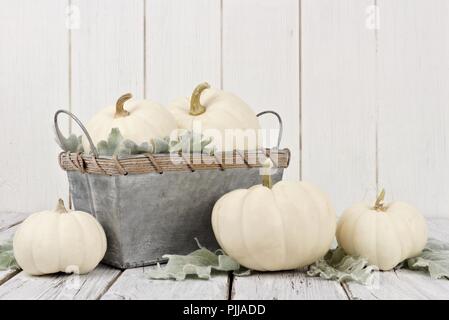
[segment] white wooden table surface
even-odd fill
[[[0,299],[166,299],[325,299],[449,299],[449,280],[432,280],[424,273],[401,270],[376,273],[376,282],[371,286],[363,286],[351,282],[344,284],[305,276],[304,270],[272,273],[255,273],[247,277],[236,277],[224,274],[216,275],[210,281],[189,279],[185,281],[157,280],[149,280],[144,275],[145,269],[153,267],[134,268],[123,271],[100,264],[94,271],[87,275],[68,275],[62,274],[34,277],[17,270],[0,271]],[[11,237],[20,222],[26,216],[14,213],[2,213],[0,217],[0,242]],[[440,240],[449,241],[449,219],[428,219],[430,236]]]

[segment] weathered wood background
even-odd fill
[[[174,97],[188,95],[197,83],[207,80],[213,85],[236,93],[257,110],[274,109],[283,116],[286,130],[283,144],[292,150],[293,157],[286,179],[303,178],[315,183],[329,194],[339,212],[355,201],[371,199],[379,188],[385,186],[390,199],[402,199],[416,204],[426,216],[449,217],[449,1],[443,0],[95,0],[0,0],[0,150],[0,212],[30,212],[54,206],[55,198],[67,196],[67,181],[57,162],[58,146],[53,142],[52,115],[57,108],[67,108],[85,121],[100,108],[113,102],[120,94],[130,91],[138,98],[150,98],[167,105]],[[264,121],[265,126],[275,126],[274,122]]]

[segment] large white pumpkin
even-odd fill
[[[382,270],[389,270],[393,268],[405,259],[419,255],[427,242],[427,228],[426,221],[417,209],[406,203],[402,202],[395,202],[388,204],[383,203],[385,192],[382,190],[374,206],[367,203],[362,203],[356,204],[345,211],[338,222],[337,233],[337,241],[346,253],[367,258],[370,263],[376,265]]]
[[[326,196],[317,188],[306,182],[298,182],[280,181],[270,188],[271,183],[265,174],[264,179],[264,185],[257,185],[247,189],[240,189],[229,192],[220,198],[214,206],[212,216],[212,226],[217,240],[223,250],[242,265],[253,270],[268,271],[285,270],[297,268],[309,265],[325,255],[330,247],[335,235],[336,221],[336,216],[335,212]]]
[[[113,128],[118,128],[123,137],[139,144],[146,142],[150,144],[154,138],[163,138],[172,134],[176,129],[176,124],[175,120],[169,111],[165,108],[154,102],[148,100],[134,101],[127,101],[133,97],[129,93],[122,96],[117,100],[116,105],[107,107],[97,113],[88,123],[86,127],[92,139],[95,146],[102,140],[107,140],[110,133]],[[83,136],[83,146],[86,153],[91,149],[87,138]]]
[[[207,137],[214,137],[212,144],[216,147],[216,151],[230,151],[235,149],[244,150],[258,148],[260,139],[259,134],[260,125],[257,117],[253,110],[243,101],[238,97],[233,94],[216,89],[211,89],[208,83],[202,83],[195,88],[190,99],[188,98],[182,98],[175,101],[169,106],[169,108],[176,120],[177,126],[181,129],[200,131]]]
[[[26,272],[32,275],[40,275],[60,272],[86,274],[95,268],[104,256],[107,245],[104,230],[94,217],[87,213],[80,211],[67,211],[60,199],[56,210],[35,213],[28,217],[19,227],[14,236],[13,243],[14,256],[21,268]]]

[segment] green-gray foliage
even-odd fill
[[[335,280],[340,282],[353,281],[366,285],[372,284],[374,273],[378,269],[375,265],[370,265],[366,259],[359,257],[348,256],[341,248],[337,247],[336,249],[332,249],[326,254],[324,258],[320,259],[311,265],[307,273],[310,276],[317,276],[329,280]]]
[[[366,259],[347,255],[340,247],[329,251],[325,257],[319,260],[310,266],[308,273],[311,276],[318,276],[327,279],[336,280],[341,282],[350,281],[354,281],[366,285],[370,284],[373,279],[374,271],[378,269],[375,265],[370,265]],[[420,255],[417,257],[407,259],[395,268],[402,268],[427,272],[431,278],[436,279],[445,278],[449,279],[449,244],[433,239],[429,239],[428,243]]]
[[[184,280],[187,275],[194,275],[200,278],[209,279],[211,274],[211,270],[224,271],[233,271],[237,275],[247,275],[250,271],[242,268],[230,257],[226,255],[221,251],[214,253],[200,246],[199,249],[186,256],[176,255],[165,255],[169,260],[165,268],[158,267],[157,269],[149,271],[147,275],[151,278],[156,279],[169,279]],[[336,249],[332,249],[321,259],[310,265],[307,275],[342,282],[354,281],[364,285],[371,285],[378,270],[376,266],[369,264],[368,260],[364,258],[347,255],[341,248],[337,247]],[[420,256],[406,260],[397,267],[428,272],[431,278],[445,278],[449,279],[449,244],[430,239]]]
[[[101,140],[97,145],[97,150],[100,156],[111,156],[115,155],[120,156],[137,154],[146,153],[153,153],[153,146],[147,143],[143,143],[139,145],[132,141],[124,138],[118,128],[113,128],[110,133],[107,140]]]
[[[57,143],[61,148],[63,150],[67,152],[73,152],[80,153],[84,151],[82,143],[82,135],[78,136],[74,134],[70,134],[68,138],[62,137],[61,136],[61,140],[56,137],[55,139]]]
[[[174,138],[166,137],[162,139],[157,138],[148,143],[145,142],[139,145],[133,141],[124,138],[118,128],[113,128],[110,133],[107,140],[101,140],[97,145],[97,149],[100,156],[123,156],[147,153],[171,153],[176,152],[189,153],[198,152],[202,153],[213,154],[214,150],[210,145],[212,138],[206,138],[201,134],[194,133],[186,131]],[[62,141],[56,140],[57,142],[64,151],[75,152],[83,152],[83,147],[81,141],[82,137],[71,134],[67,139],[63,137]]]
[[[420,256],[413,258],[408,259],[399,267],[406,268],[412,270],[419,270],[423,271],[428,272],[431,277],[435,279],[445,278],[449,280],[449,244],[433,239],[429,239],[425,249],[423,251]]]
[[[202,153],[213,154],[214,150],[213,148],[209,146],[213,138],[211,137],[206,138],[201,134],[189,131],[186,131],[181,134],[180,133],[176,139],[170,141],[169,146],[169,152],[195,153]]]
[[[198,242],[199,249],[187,255],[164,255],[163,258],[168,258],[167,265],[163,268],[158,264],[157,268],[152,270],[147,271],[146,275],[150,278],[155,279],[169,279],[184,280],[189,275],[195,276],[201,279],[210,279],[212,270],[228,272],[229,271],[234,271],[238,272],[241,269],[239,263],[230,257],[224,254],[221,250],[217,250],[215,253],[201,246]]]
[[[16,269],[20,268],[17,263],[14,256],[13,251],[13,249],[12,240],[8,240],[0,244],[0,270]]]

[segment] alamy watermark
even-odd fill
[[[265,149],[261,146],[273,145],[274,140],[276,144],[271,150],[277,149],[277,145],[279,129],[203,129],[201,121],[192,121],[192,140],[188,144],[183,152],[182,158],[176,153],[171,153],[170,159],[173,164],[178,164],[185,162],[192,164],[213,164],[218,162],[225,165],[234,164],[241,164],[256,165],[263,162],[267,157]],[[195,150],[201,143],[205,137],[212,139],[208,147],[214,151],[210,154],[198,152],[200,150]],[[270,158],[273,163],[278,163],[278,152],[270,152]],[[179,132],[175,130],[171,135],[171,139],[175,139]],[[189,157],[185,154],[194,154],[195,156]]]

